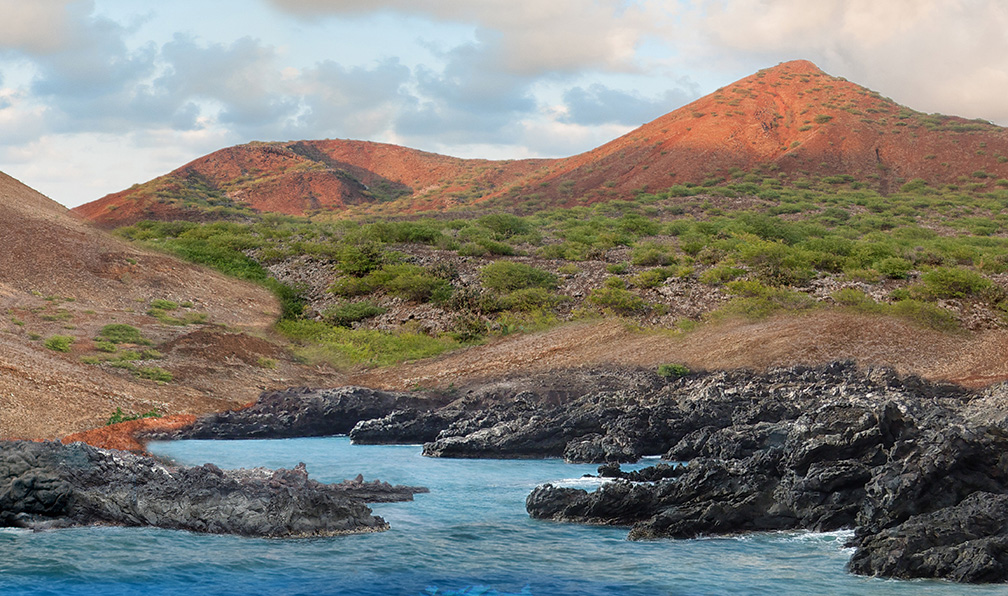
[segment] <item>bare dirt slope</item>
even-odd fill
[[[117,407],[129,412],[197,413],[235,406],[255,399],[262,388],[323,381],[327,376],[291,362],[284,351],[270,342],[249,335],[266,335],[280,308],[268,291],[159,254],[142,251],[79,221],[62,206],[0,172],[0,425],[0,437],[54,438],[102,424]],[[128,349],[153,348],[162,354],[134,363],[134,367],[157,367],[173,375],[168,383],[136,377],[129,369],[103,364],[85,364],[81,358],[112,356],[95,349],[95,339],[105,324],[123,323],[138,327],[151,346],[123,346],[119,353]],[[155,299],[189,304],[181,312],[207,322],[187,325],[168,324],[147,313]],[[74,339],[67,353],[47,348],[44,342],[57,334]]]
[[[997,331],[957,335],[941,334],[887,318],[822,311],[791,317],[782,317],[754,323],[735,321],[710,326],[689,334],[678,334],[632,331],[618,321],[574,323],[542,333],[509,337],[430,360],[351,376],[347,382],[391,389],[463,387],[474,382],[525,372],[554,372],[561,375],[565,369],[582,366],[611,365],[654,367],[664,363],[682,363],[693,369],[764,369],[781,366],[822,364],[838,360],[853,360],[864,366],[889,366],[903,373],[915,373],[930,379],[952,381],[976,388],[1008,379],[1008,333]]]

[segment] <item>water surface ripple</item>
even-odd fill
[[[892,581],[851,576],[843,570],[850,553],[843,545],[849,533],[771,533],[734,538],[630,542],[625,528],[593,527],[536,521],[525,514],[524,499],[538,483],[564,481],[582,485],[581,475],[595,472],[595,466],[566,464],[557,460],[451,460],[422,458],[419,446],[353,446],[346,437],[263,441],[191,441],[151,444],[152,451],[195,466],[210,461],[224,468],[261,466],[291,467],[304,460],[313,479],[337,482],[363,473],[365,478],[430,487],[432,493],[417,495],[416,502],[374,505],[373,509],[392,524],[390,532],[310,540],[268,540],[133,528],[90,528],[34,533],[17,530],[0,530],[0,594],[53,595],[283,595],[466,596],[551,595],[758,595],[807,594],[830,595],[1008,595],[1008,586],[966,586],[934,581]]]

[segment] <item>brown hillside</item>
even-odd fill
[[[223,149],[196,160],[162,177],[75,208],[77,214],[108,229],[142,220],[203,219],[216,217],[215,212],[228,208],[247,208],[255,211],[299,215],[328,211],[341,212],[357,206],[381,209],[382,204],[394,211],[443,209],[508,188],[551,161],[547,160],[492,161],[455,158],[381,143],[340,140],[326,140],[285,143],[254,143]]]
[[[896,319],[820,310],[795,316],[782,316],[756,322],[734,320],[707,326],[689,335],[632,331],[619,321],[573,323],[536,334],[514,335],[424,361],[409,363],[390,369],[361,372],[351,376],[348,382],[389,389],[465,387],[470,384],[514,374],[552,372],[561,376],[565,369],[602,365],[655,367],[666,362],[682,363],[695,370],[743,369],[764,370],[774,367],[805,365],[814,366],[847,359],[864,366],[885,366],[907,374],[979,388],[1008,380],[1008,334],[1003,330],[990,330],[975,334],[950,335],[918,327]]]
[[[632,195],[637,189],[660,190],[675,184],[726,178],[733,169],[748,171],[760,170],[812,177],[848,174],[885,194],[898,188],[898,184],[918,177],[932,184],[972,182],[991,183],[996,179],[1008,177],[1008,130],[989,123],[916,112],[844,79],[830,76],[808,61],[793,61],[760,71],[655,120],[599,148],[558,162],[544,175],[515,190],[521,194],[537,192],[560,202],[590,202]]]
[[[353,210],[391,215],[446,208],[494,198],[506,206],[516,199],[536,198],[540,206],[565,205],[631,197],[639,190],[659,191],[676,184],[723,180],[741,171],[778,172],[795,178],[847,175],[885,194],[918,177],[934,185],[953,183],[989,185],[1008,176],[1008,130],[985,122],[916,112],[844,79],[832,77],[807,61],[791,61],[759,72],[659,118],[597,149],[561,160],[490,161],[454,158],[381,143],[339,140],[257,143],[224,149],[186,165],[169,174],[75,209],[80,215],[109,228],[145,219],[199,219],[221,216],[214,211],[226,206],[289,214]]]
[[[276,387],[315,381],[324,378],[291,362],[281,348],[247,333],[264,334],[279,313],[279,306],[268,291],[159,254],[142,251],[77,220],[66,209],[6,175],[0,174],[0,327],[0,437],[54,438],[102,424],[117,407],[129,412],[200,413],[252,401],[263,387]],[[160,352],[130,364],[136,368],[157,367],[173,375],[170,383],[146,379],[111,364],[88,364],[81,359],[114,357],[98,349],[95,339],[106,324],[123,323],[137,327],[152,346],[119,345],[115,355],[152,348]],[[187,304],[171,314],[206,319],[208,324],[173,325],[147,313],[155,299]],[[47,348],[44,341],[57,335],[74,338],[67,353]],[[275,363],[270,369],[258,365],[260,357]]]

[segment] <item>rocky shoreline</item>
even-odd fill
[[[144,526],[198,532],[276,538],[322,536],[387,530],[388,524],[380,517],[374,516],[365,503],[412,500],[414,493],[427,492],[425,488],[394,486],[379,482],[364,482],[362,478],[337,484],[323,484],[309,478],[303,463],[291,470],[223,470],[209,463],[198,467],[170,466],[153,458],[117,451],[97,449],[82,443],[69,444],[4,441],[0,443],[0,525],[38,530],[93,525]]]
[[[1004,387],[977,392],[880,369],[860,369],[849,362],[820,367],[779,369],[760,374],[744,371],[693,373],[666,379],[651,371],[589,368],[536,376],[514,377],[460,389],[450,396],[383,392],[354,388],[314,391],[301,389],[267,394],[252,408],[207,419],[171,437],[232,437],[297,436],[308,428],[312,434],[349,434],[355,443],[424,443],[423,454],[434,457],[562,457],[570,462],[601,463],[600,474],[616,479],[593,492],[543,485],[528,495],[527,508],[531,517],[554,521],[628,526],[631,539],[689,538],[757,531],[855,529],[851,572],[895,578],[940,578],[963,582],[1002,582],[1008,580],[1008,427],[998,409]],[[657,455],[686,465],[662,465],[627,474],[617,464],[636,461],[643,455]],[[319,412],[332,413],[325,424],[316,424]]]

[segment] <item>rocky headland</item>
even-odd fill
[[[562,457],[571,462],[601,463],[600,474],[614,479],[594,492],[546,485],[535,488],[526,501],[530,515],[543,520],[628,526],[631,539],[687,538],[758,531],[855,529],[851,572],[897,578],[942,578],[964,582],[1008,581],[1008,426],[1000,406],[1004,386],[978,391],[901,375],[885,368],[861,368],[846,362],[827,366],[778,369],[763,373],[747,371],[696,372],[667,378],[643,369],[583,368],[548,374],[517,376],[461,388],[451,394],[390,393],[356,388],[270,392],[251,408],[202,419],[189,429],[171,433],[177,437],[255,437],[345,433],[358,443],[423,443],[424,455],[436,457]],[[618,466],[646,455],[659,455],[680,465],[662,464],[628,474]],[[309,425],[319,412],[331,413],[324,425]]]
[[[91,525],[145,526],[210,533],[279,538],[322,536],[387,530],[388,524],[380,517],[374,516],[365,503],[412,500],[413,494],[427,490],[417,487],[392,486],[378,481],[366,482],[361,478],[337,484],[323,484],[309,478],[303,463],[291,470],[223,470],[209,463],[195,468],[169,465],[149,457],[123,452],[98,449],[79,442],[67,446],[52,442],[0,441],[0,526],[44,529]]]

